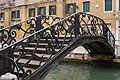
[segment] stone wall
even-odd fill
[[[7,8],[5,7],[15,6],[15,1],[13,0],[0,0],[0,8]]]

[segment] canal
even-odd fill
[[[50,72],[44,80],[120,80],[120,66],[119,66],[120,64],[117,64],[110,61],[93,61],[92,63],[76,62],[63,62],[59,63],[59,65],[54,69]]]

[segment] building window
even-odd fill
[[[105,11],[112,11],[112,0],[105,0]]]
[[[120,21],[119,23],[119,30],[120,28]]]
[[[20,10],[15,10],[17,11],[12,11],[11,14],[11,20],[19,20],[20,18]]]
[[[120,10],[120,0],[119,1],[119,12]]]
[[[0,21],[4,21],[4,13],[0,13]]]
[[[38,10],[38,15],[46,15],[46,7],[45,6],[43,7],[39,7]]]
[[[56,5],[52,5],[50,6],[49,7],[49,15],[56,15]]]
[[[76,3],[68,3],[70,4],[66,4],[66,10],[65,8],[66,14],[68,14],[76,13]]]
[[[30,8],[29,11],[29,17],[35,17],[35,8]]]
[[[83,12],[90,12],[90,1],[85,1],[87,2],[83,2]]]

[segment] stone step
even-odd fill
[[[38,46],[38,48],[46,48],[48,45],[48,43],[39,43]],[[37,43],[30,43],[25,47],[36,47]],[[62,46],[58,44],[59,46],[54,47],[57,49],[58,49],[62,47]],[[64,44],[64,46],[67,46],[67,44]]]
[[[33,47],[25,47],[25,49],[31,50],[35,50],[35,48]],[[46,48],[37,48],[37,50],[44,51],[46,51]],[[55,49],[55,51],[59,51],[59,49]]]
[[[39,56],[37,57],[34,56],[32,59],[33,60],[40,61],[42,59],[45,63],[46,59],[47,61],[50,56],[51,58],[51,55],[49,54],[39,54],[35,53],[35,55]],[[31,55],[29,54],[23,56],[20,58],[25,59],[30,59]],[[15,58],[18,58],[20,56],[21,52],[15,52],[14,55]],[[52,57],[54,56],[53,54]],[[41,58],[38,58],[39,57]]]
[[[32,60],[25,66],[24,67],[28,68],[37,69],[40,65],[39,66],[40,62],[41,61]],[[29,60],[27,59],[21,59],[18,61],[18,65],[21,66],[24,64],[27,64],[25,63]],[[41,62],[41,65],[45,64],[45,62]],[[18,58],[14,58],[15,62],[17,59]]]
[[[22,48],[18,50],[22,52],[24,50],[24,52],[33,52],[35,50],[35,53],[44,54],[48,54],[48,51],[47,53],[46,48],[37,48],[37,50],[34,49],[36,48],[32,47],[25,47],[25,49],[23,49]],[[59,49],[55,49],[55,51],[59,51]]]
[[[55,34],[55,38],[64,39],[64,37],[66,39],[74,38],[74,35],[70,36],[72,35],[66,35],[66,38],[65,37],[65,35],[58,35],[60,36],[56,35]],[[46,37],[43,37],[43,39],[46,39]]]
[[[54,43],[56,41],[61,44],[64,42],[66,44],[68,44],[70,41],[70,39],[64,39],[66,40],[62,39],[58,39],[58,41],[54,39],[53,38]],[[46,39],[40,39],[40,43],[48,43]],[[39,40],[35,39],[34,42],[37,43],[37,41]],[[48,41],[52,41],[52,39],[48,39]]]

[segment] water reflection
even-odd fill
[[[79,63],[74,63],[68,62],[70,63],[63,62],[59,64],[54,70],[50,72],[44,80],[120,80],[120,68],[118,69],[119,68],[114,68],[109,65],[109,67],[103,66],[105,64],[101,65],[103,64],[97,65],[99,64],[94,65]]]

